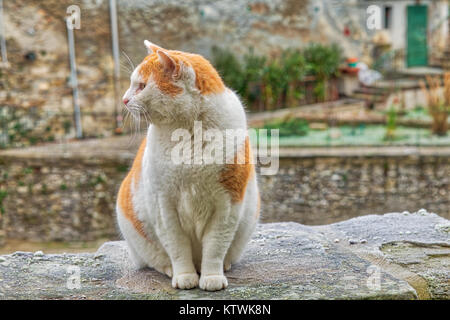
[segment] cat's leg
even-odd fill
[[[116,207],[118,225],[124,239],[126,240],[130,255],[131,260],[137,269],[141,269],[145,267],[150,267],[171,277],[172,275],[172,271],[171,262],[167,254],[152,230],[149,229],[145,230],[146,234],[146,237],[139,233],[130,221],[126,218],[124,216],[119,206]]]
[[[125,217],[118,204],[116,207],[117,220],[119,228],[123,238],[125,239],[129,253],[130,259],[135,268],[139,270],[140,269],[147,267],[147,263],[141,258],[134,247],[136,241],[141,237],[135,230],[133,226]]]
[[[228,286],[227,280],[223,273],[224,258],[233,239],[236,230],[239,217],[239,212],[241,209],[241,205],[232,205],[228,199],[219,201],[216,210],[205,228],[204,235],[202,239],[202,253],[201,274],[199,286],[202,290],[213,291],[222,290]]]
[[[249,183],[244,201],[244,207],[237,231],[224,260],[224,270],[226,271],[230,270],[232,264],[238,261],[251,237],[254,231],[259,219],[260,203],[259,194],[256,183],[256,179],[255,179]]]
[[[198,286],[199,281],[199,277],[195,268],[193,261],[191,242],[189,238],[185,233],[180,224],[177,211],[174,205],[175,201],[170,200],[165,197],[159,197],[160,213],[156,218],[157,227],[154,229],[157,235],[171,260],[173,276],[172,279],[172,285],[174,288],[185,289],[190,289]]]
[[[231,265],[238,261],[242,254],[244,250],[246,245],[250,239],[253,232],[255,228],[257,223],[257,219],[255,218],[249,221],[247,220],[241,221],[238,228],[234,239],[225,257],[224,262],[224,271],[228,271],[231,269]],[[251,217],[255,213],[251,211],[244,212],[245,215],[250,215]]]
[[[131,241],[127,241],[128,253],[129,251],[130,258],[134,265],[137,270],[143,269],[144,268],[148,266],[148,265],[139,255],[135,250],[130,242]]]
[[[159,242],[156,237],[151,237],[151,239],[142,238],[134,242],[134,246],[130,246],[130,251],[134,252],[145,265],[152,268],[161,273],[165,274],[169,277],[172,277],[173,273],[170,259],[168,255],[162,246]]]
[[[143,238],[142,236],[139,238],[135,238],[135,239],[131,246],[129,241],[128,241],[131,254],[137,256],[137,260],[144,264],[144,265],[154,269],[159,272],[165,274],[169,277],[172,277],[173,273],[170,259],[168,255],[160,243],[156,236],[154,236],[150,230],[146,230],[149,238]]]

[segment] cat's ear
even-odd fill
[[[149,55],[150,54],[151,54],[157,51],[157,50],[161,50],[162,48],[154,44],[147,40],[144,40],[144,44],[146,47]]]
[[[159,60],[163,66],[164,70],[165,73],[170,75],[174,78],[176,79],[180,77],[179,71],[179,67],[177,67],[177,64],[175,60],[165,51],[161,50],[157,50],[156,52],[158,56]]]

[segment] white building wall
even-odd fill
[[[446,19],[448,15],[449,6],[447,0],[430,0],[426,1],[420,1],[420,4],[428,6],[428,32],[427,36],[429,57],[433,56],[436,52],[441,51],[448,45],[448,34],[449,36],[448,22]],[[389,29],[384,29],[390,34],[392,49],[395,50],[399,50],[403,49],[406,56],[407,51],[407,32],[408,28],[407,11],[407,6],[416,5],[417,1],[413,0],[397,1],[380,1],[362,1],[361,4],[366,7],[370,5],[378,5],[381,9],[383,25],[381,26],[384,27],[384,8],[389,5],[392,9],[391,14],[391,25]]]

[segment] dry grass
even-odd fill
[[[448,123],[447,118],[450,112],[450,72],[446,72],[444,75],[444,87],[442,91],[441,86],[441,81],[440,77],[435,77],[427,76],[426,79],[428,86],[422,80],[420,83],[421,88],[425,95],[427,102],[428,111],[432,118],[432,133],[441,136],[446,135],[448,130]]]

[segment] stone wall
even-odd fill
[[[104,162],[94,165],[82,162],[65,159],[56,163],[50,162],[35,161],[27,159],[12,161],[0,160],[1,188],[7,193],[1,204],[4,210],[3,221],[4,232],[7,238],[20,239],[26,239],[36,241],[87,241],[102,238],[115,238],[117,234],[115,221],[113,217],[115,210],[115,199],[119,184],[127,167],[124,163],[110,163]]]
[[[380,213],[387,211],[415,211],[421,208],[426,208],[450,219],[450,159],[448,155],[398,155],[380,154],[373,156],[355,154],[349,156],[325,155],[280,158],[280,170],[276,176],[260,176],[260,186],[262,190],[263,200],[262,220],[266,222],[291,221],[315,225],[339,221],[361,215],[363,212]]]
[[[292,221],[314,225],[334,222],[368,213],[375,214],[391,211],[416,211],[423,207],[444,217],[450,218],[450,148],[411,148],[317,148],[286,150],[280,159],[280,169],[276,176],[259,176],[262,198],[261,222]],[[0,205],[4,213],[0,217],[7,238],[38,240],[91,240],[102,237],[117,238],[117,232],[114,216],[116,192],[133,158],[140,139],[131,140],[129,136],[76,142],[0,152]]]

